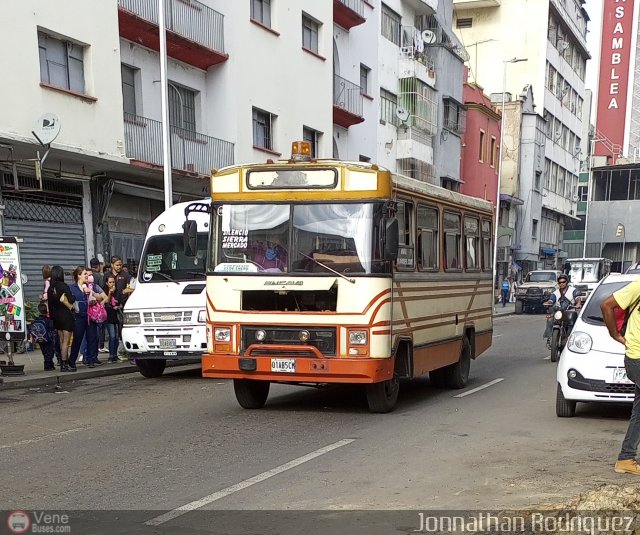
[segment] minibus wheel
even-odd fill
[[[393,410],[397,402],[400,384],[398,375],[395,372],[392,379],[367,385],[366,392],[369,410],[375,413],[387,413]]]
[[[155,378],[160,377],[163,373],[165,369],[166,365],[166,359],[144,359],[136,358],[136,364],[141,375],[147,378]]]
[[[244,409],[258,409],[263,407],[266,402],[270,388],[270,381],[264,381],[245,379],[234,379],[234,391],[238,402]]]

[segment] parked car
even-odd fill
[[[557,288],[557,277],[563,272],[554,270],[536,270],[528,273],[523,281],[518,287],[516,294],[515,313],[520,314],[524,312],[546,311],[546,307],[543,304],[551,293]]]
[[[631,282],[640,278],[640,274],[611,274],[603,279],[589,297],[581,310],[572,332],[561,355],[557,370],[556,413],[558,417],[574,417],[577,402],[603,402],[632,403],[634,399],[635,385],[627,379],[624,364],[624,346],[610,337],[599,306],[603,300],[614,292],[624,287]]]

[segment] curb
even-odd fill
[[[102,369],[90,369],[77,372],[70,372],[64,373],[58,372],[54,375],[48,375],[44,377],[22,378],[4,377],[0,377],[0,391],[24,388],[31,388],[41,386],[51,386],[60,384],[71,383],[87,379],[127,374],[138,372],[138,366],[128,365]],[[201,368],[199,364],[176,362],[167,362],[167,368],[184,367],[185,370],[197,369]]]

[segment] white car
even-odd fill
[[[614,292],[640,277],[640,274],[611,274],[603,279],[589,297],[582,309],[560,358],[557,370],[557,382],[556,411],[557,417],[574,417],[577,402],[601,402],[632,403],[634,399],[635,385],[627,379],[624,367],[624,346],[610,337],[603,320],[600,305],[603,300]]]

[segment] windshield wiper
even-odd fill
[[[350,278],[328,266],[314,258],[298,250],[297,252],[304,257],[312,261],[318,265],[339,276],[351,283],[355,284],[355,279]]]
[[[588,318],[586,319],[592,319],[590,320],[598,321],[604,323],[604,321],[603,317],[599,316],[596,316],[590,315],[586,317]]]
[[[159,275],[163,277],[167,280],[174,283],[179,285],[179,282],[173,279],[173,278],[166,274],[159,271],[156,271],[152,273],[155,275]]]

